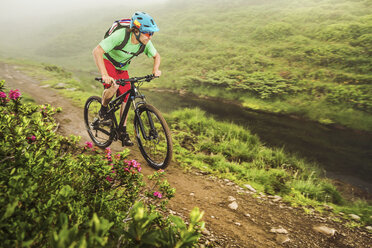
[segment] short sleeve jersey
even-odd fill
[[[99,43],[103,50],[107,53],[116,61],[120,63],[124,63],[133,56],[126,53],[121,50],[115,50],[114,48],[122,43],[125,37],[126,33],[126,29],[124,28],[116,31],[106,38]],[[129,39],[126,45],[124,46],[123,50],[128,52],[135,53],[140,49],[140,44],[132,44],[131,40],[132,36],[131,32]],[[156,56],[157,51],[150,40],[144,49],[144,53],[150,58]],[[128,70],[129,64],[122,67],[116,67],[116,69],[121,70]],[[106,55],[104,55],[104,58],[107,59]]]

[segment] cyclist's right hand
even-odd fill
[[[111,77],[108,75],[104,74],[103,76],[102,74],[102,79],[104,83],[112,85],[114,82],[115,84],[115,79]]]

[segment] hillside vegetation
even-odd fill
[[[155,44],[162,57],[163,81],[157,86],[163,88],[182,89],[200,95],[235,100],[249,108],[266,111],[295,114],[327,124],[336,123],[362,130],[372,130],[372,62],[371,58],[372,28],[371,2],[367,0],[323,0],[311,1],[305,0],[257,1],[253,0],[185,1],[175,0],[159,6],[148,6],[147,10],[156,18],[161,30],[153,38]],[[131,15],[133,8],[117,8],[74,15],[72,19],[62,23],[54,21],[52,26],[46,27],[32,35],[28,43],[29,51],[24,51],[22,55],[80,70],[97,71],[92,59],[91,51],[102,38],[103,34],[115,19]],[[143,56],[132,65],[131,74],[146,73],[150,71],[152,61]],[[89,18],[91,21],[88,29],[83,20]],[[36,34],[44,38],[38,41]]]
[[[164,50],[172,59],[168,60],[164,59],[164,68],[172,71],[171,80],[167,80],[167,87],[178,89],[184,88],[196,94],[236,100],[250,108],[276,112],[293,113],[326,123],[336,122],[362,129],[371,130],[372,92],[372,62],[371,58],[372,30],[372,16],[368,10],[372,7],[370,1],[325,1],[236,1],[225,5],[223,1],[207,5],[200,4],[192,11],[183,10],[186,15],[174,14],[175,21],[162,23],[167,32],[159,34],[158,47],[167,46]],[[359,126],[351,120],[350,115],[359,120]]]
[[[188,170],[194,168],[201,170],[208,174],[231,180],[242,186],[248,183],[260,192],[271,195],[280,195],[287,202],[294,206],[300,206],[310,213],[314,210],[322,212],[330,206],[334,209],[333,217],[337,219],[350,219],[347,214],[356,214],[362,218],[360,223],[350,220],[348,225],[353,226],[370,225],[372,211],[371,202],[363,200],[346,198],[341,194],[332,181],[324,177],[322,170],[315,165],[296,155],[290,154],[282,148],[271,148],[265,145],[257,135],[252,134],[250,130],[228,122],[221,122],[207,116],[203,111],[196,109],[181,109],[165,116],[172,132],[174,148],[174,157],[178,164]],[[90,86],[88,81],[79,81],[73,78],[70,72],[57,66],[33,63],[29,63],[26,67],[24,62],[19,68],[39,80],[43,80],[42,84],[53,88],[66,97],[71,98],[78,106],[83,106],[89,95],[100,94],[102,89]],[[128,127],[129,133],[133,133],[132,127],[129,123]],[[133,116],[129,116],[128,123],[133,122]]]

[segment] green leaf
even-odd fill
[[[183,221],[180,217],[171,215],[170,218],[171,220],[177,227],[178,228],[182,230],[186,230],[187,228],[186,224]]]
[[[8,218],[13,215],[14,212],[16,207],[18,204],[18,199],[17,199],[12,202],[14,203],[9,204],[11,203],[7,204],[7,208],[5,214],[3,215],[2,220],[4,220]]]
[[[195,223],[199,222],[202,218],[204,214],[204,210],[203,212],[200,212],[199,208],[196,207],[191,211],[190,216],[191,223]]]

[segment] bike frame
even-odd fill
[[[129,112],[130,106],[132,103],[135,111],[135,115],[138,117],[140,128],[142,135],[145,140],[149,140],[152,138],[146,135],[143,124],[138,112],[138,106],[143,105],[141,104],[146,104],[145,98],[143,95],[139,95],[138,91],[135,85],[136,82],[131,82],[131,89],[117,97],[109,103],[109,109],[107,113],[108,115],[112,115],[112,119],[114,120],[114,129],[116,134],[116,138],[119,138],[121,129],[124,125],[125,120]],[[118,124],[115,114],[117,110],[119,110],[124,100],[127,95],[129,95],[122,115],[120,118],[120,123]],[[147,114],[151,130],[155,130],[153,121],[151,116],[148,112]],[[142,101],[136,103],[134,99],[141,98]]]

